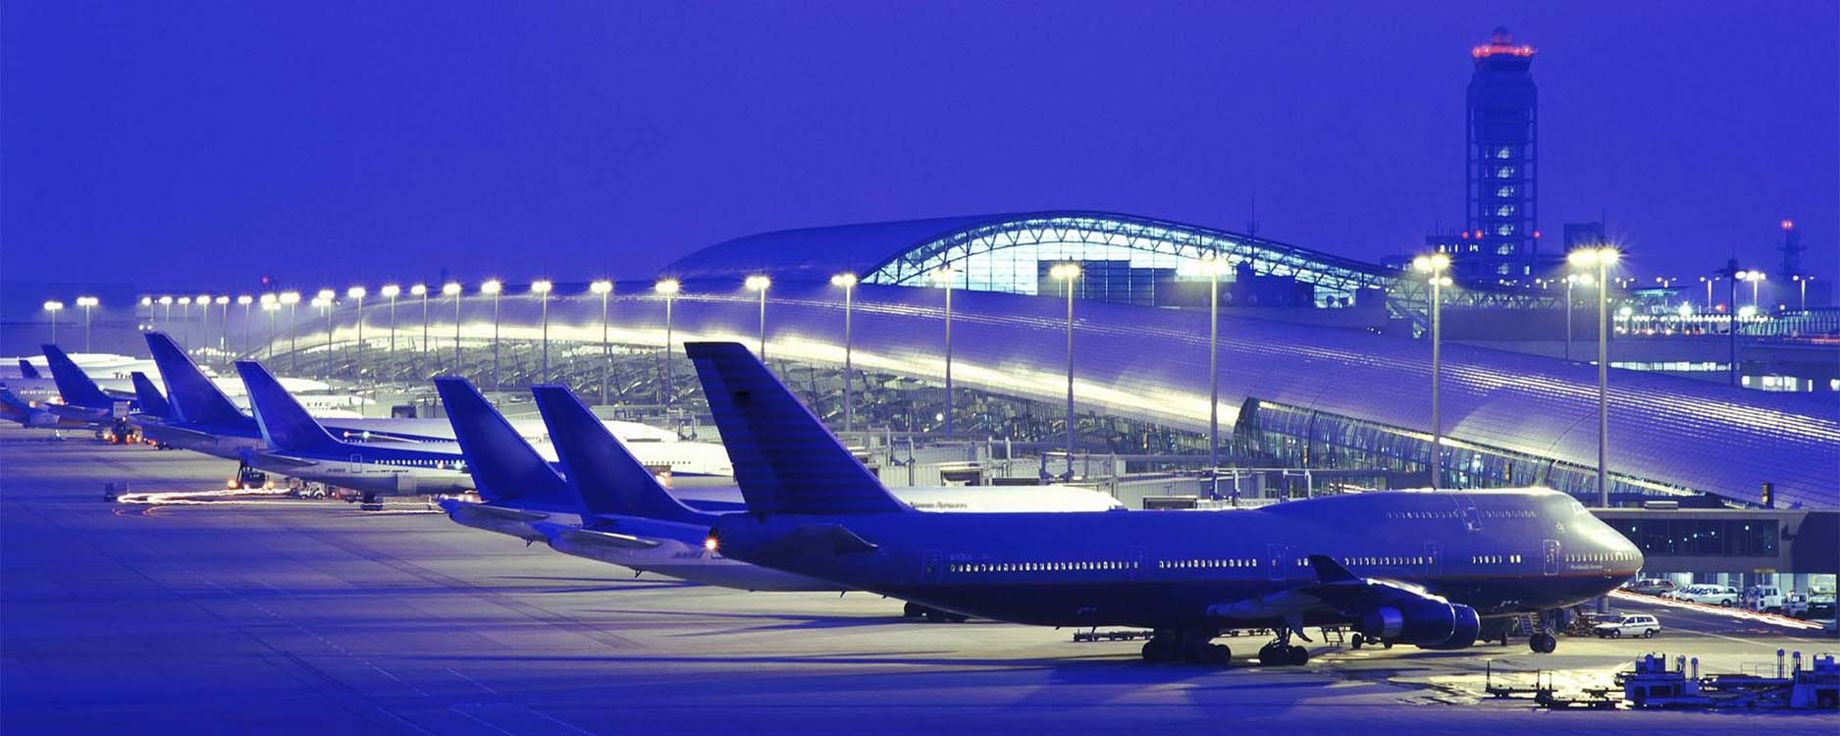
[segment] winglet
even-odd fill
[[[287,451],[333,448],[342,445],[310,416],[307,412],[265,368],[255,361],[236,361],[236,368],[246,386],[264,440],[272,448]]]
[[[1307,560],[1318,577],[1319,581],[1325,583],[1334,583],[1360,581],[1361,579],[1331,557],[1323,555],[1312,554],[1307,556]]]
[[[480,496],[489,503],[513,507],[572,512],[577,506],[565,481],[477,390],[467,379],[451,376],[438,376],[434,383]]]
[[[552,442],[565,469],[569,484],[579,496],[582,509],[589,515],[611,514],[686,523],[709,524],[712,517],[690,508],[671,496],[644,466],[567,387],[553,385],[541,385],[531,388]]]
[[[693,361],[713,415],[729,453],[738,485],[752,513],[845,514],[896,512],[912,510],[888,493],[879,481],[745,346],[730,342],[695,342],[686,344],[686,353]]]
[[[82,371],[60,348],[52,344],[44,344],[42,348],[61,398],[69,405],[106,410],[113,408],[115,402],[106,395],[89,376]]]
[[[148,332],[145,338],[155,363],[170,394],[170,400],[178,418],[190,423],[237,428],[250,432],[258,431],[254,419],[240,410],[216,384],[205,375],[179,345],[164,332]]]
[[[22,358],[17,360],[21,371],[21,377],[27,379],[38,379],[42,377],[40,373],[27,359]]]
[[[171,405],[152,382],[144,373],[136,371],[130,374],[135,391],[141,414],[160,419],[170,419],[174,417]]]

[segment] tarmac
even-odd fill
[[[983,622],[930,624],[899,619],[900,603],[868,594],[744,593],[646,576],[454,524],[423,502],[398,500],[370,513],[346,503],[218,493],[234,463],[183,452],[103,445],[80,433],[52,441],[44,430],[0,429],[0,733],[96,732],[435,733],[469,734],[1127,732],[1138,734],[1209,731],[1476,733],[1480,729],[1727,734],[1748,728],[1780,733],[1840,733],[1835,714],[1551,711],[1482,694],[1484,674],[1527,681],[1544,669],[1565,689],[1602,685],[1646,651],[1700,657],[1703,672],[1773,669],[1775,650],[1834,651],[1840,642],[1755,621],[1618,599],[1617,608],[1655,612],[1667,630],[1654,640],[1561,638],[1558,653],[1531,655],[1523,642],[1452,652],[1347,648],[1318,642],[1306,668],[1262,667],[1246,659],[1263,641],[1230,637],[1236,661],[1228,668],[1143,664],[1135,642],[1072,643],[1072,631]],[[189,501],[157,496],[120,504],[103,500],[105,482],[124,492],[197,494]]]

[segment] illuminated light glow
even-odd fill
[[[190,296],[185,296],[178,299],[178,303],[182,306],[188,306],[193,302]]]
[[[348,298],[355,299],[363,299],[367,294],[367,290],[362,286],[352,286],[347,291]]]
[[[161,296],[159,299],[159,303],[163,305],[171,305],[174,301],[173,297],[169,296]]]
[[[330,301],[336,298],[336,294],[331,288],[323,288],[317,292],[317,298],[321,300]]]
[[[207,294],[198,296],[195,302],[201,304],[208,304],[211,300],[211,296]]]
[[[1738,312],[1738,316],[1743,319],[1753,318],[1757,313],[1757,308],[1753,305],[1743,305]]]
[[[537,280],[532,283],[530,287],[530,292],[541,295],[550,293],[553,289],[553,283],[548,280]]]
[[[456,296],[460,294],[462,290],[462,286],[456,282],[448,282],[442,286],[442,294],[450,296]]]
[[[654,289],[655,293],[669,296],[680,293],[681,285],[679,281],[675,279],[663,279],[658,281],[654,285]]]
[[[706,552],[716,552],[719,547],[719,540],[713,536],[705,538],[703,547]]]
[[[1075,263],[1060,263],[1050,267],[1050,276],[1055,279],[1066,280],[1077,278],[1081,275],[1081,269],[1079,265]]]
[[[89,296],[81,296],[76,299],[77,306],[82,307],[95,307],[99,305],[99,300],[97,297]]]
[[[301,295],[297,292],[290,291],[280,294],[279,301],[281,304],[290,305],[296,304],[301,301]]]
[[[746,278],[744,284],[747,289],[753,291],[763,291],[767,289],[771,286],[771,280],[768,276],[762,275],[751,275]]]
[[[380,288],[380,295],[386,298],[395,298],[399,296],[401,292],[401,288],[395,284],[388,284]]]
[[[1690,304],[1684,303],[1680,305],[1677,311],[1680,317],[1685,318],[1693,316],[1693,309]]]
[[[1601,266],[1608,266],[1617,263],[1620,259],[1620,253],[1616,248],[1609,246],[1601,247],[1587,247],[1574,250],[1567,254],[1567,262],[1576,267]]]
[[[610,294],[613,290],[613,283],[609,280],[604,279],[593,281],[590,285],[590,292],[594,294]]]
[[[409,288],[412,296],[425,296],[428,292],[428,288],[426,284],[418,283]]]
[[[255,302],[254,296],[246,295],[240,295],[236,298],[236,302],[240,305],[247,306]]]
[[[278,303],[271,301],[265,301],[261,303],[261,309],[264,311],[276,311],[280,309],[280,305]]]
[[[858,279],[856,275],[852,273],[841,273],[830,277],[830,283],[835,286],[847,289],[853,287],[858,283]],[[934,280],[938,280],[935,275]]]
[[[143,296],[140,300],[140,306],[151,306],[153,302],[152,297]]]
[[[1780,223],[1781,230],[1787,231],[1794,230],[1795,224],[1792,220],[1784,218]]]
[[[490,279],[481,284],[480,288],[480,292],[487,295],[498,295],[502,290],[502,283],[496,279]]]
[[[49,300],[43,303],[43,308],[45,311],[56,312],[65,308],[65,304],[63,302],[55,300]]]
[[[215,304],[222,305],[226,305],[230,303],[230,297],[226,295],[219,295],[213,300]]]

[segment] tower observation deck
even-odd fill
[[[1530,72],[1534,47],[1515,44],[1507,28],[1496,28],[1488,43],[1472,48],[1474,71],[1467,91],[1466,218],[1470,237],[1481,240],[1481,252],[1456,264],[1461,276],[1478,281],[1527,281],[1543,269],[1538,253],[1537,206],[1536,88]]]

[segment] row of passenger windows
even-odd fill
[[[1258,567],[1258,560],[1254,558],[1228,558],[1226,559],[1203,559],[1158,561],[1158,569],[1238,569]]]
[[[1454,511],[1396,511],[1386,513],[1387,518],[1396,519],[1428,520],[1447,519],[1456,519],[1459,515]]]
[[[1119,570],[1136,569],[1136,563],[1122,560],[1102,560],[1096,561],[1023,562],[1003,563],[956,563],[949,565],[948,570],[953,573],[1000,573],[1025,572],[1082,571]]]
[[[1632,561],[1636,558],[1633,553],[1614,552],[1616,553],[1593,553],[1567,554],[1563,556],[1564,562],[1609,562]]]
[[[373,460],[357,459],[355,462],[392,466],[411,467],[428,467],[446,469],[455,469],[452,461],[440,460]]]
[[[1517,554],[1510,555],[1480,555],[1472,556],[1470,560],[1472,564],[1484,565],[1489,564],[1518,564],[1522,562],[1522,556]]]
[[[1382,556],[1362,557],[1342,557],[1343,564],[1354,566],[1415,566],[1430,565],[1435,563],[1435,558],[1430,556]]]

